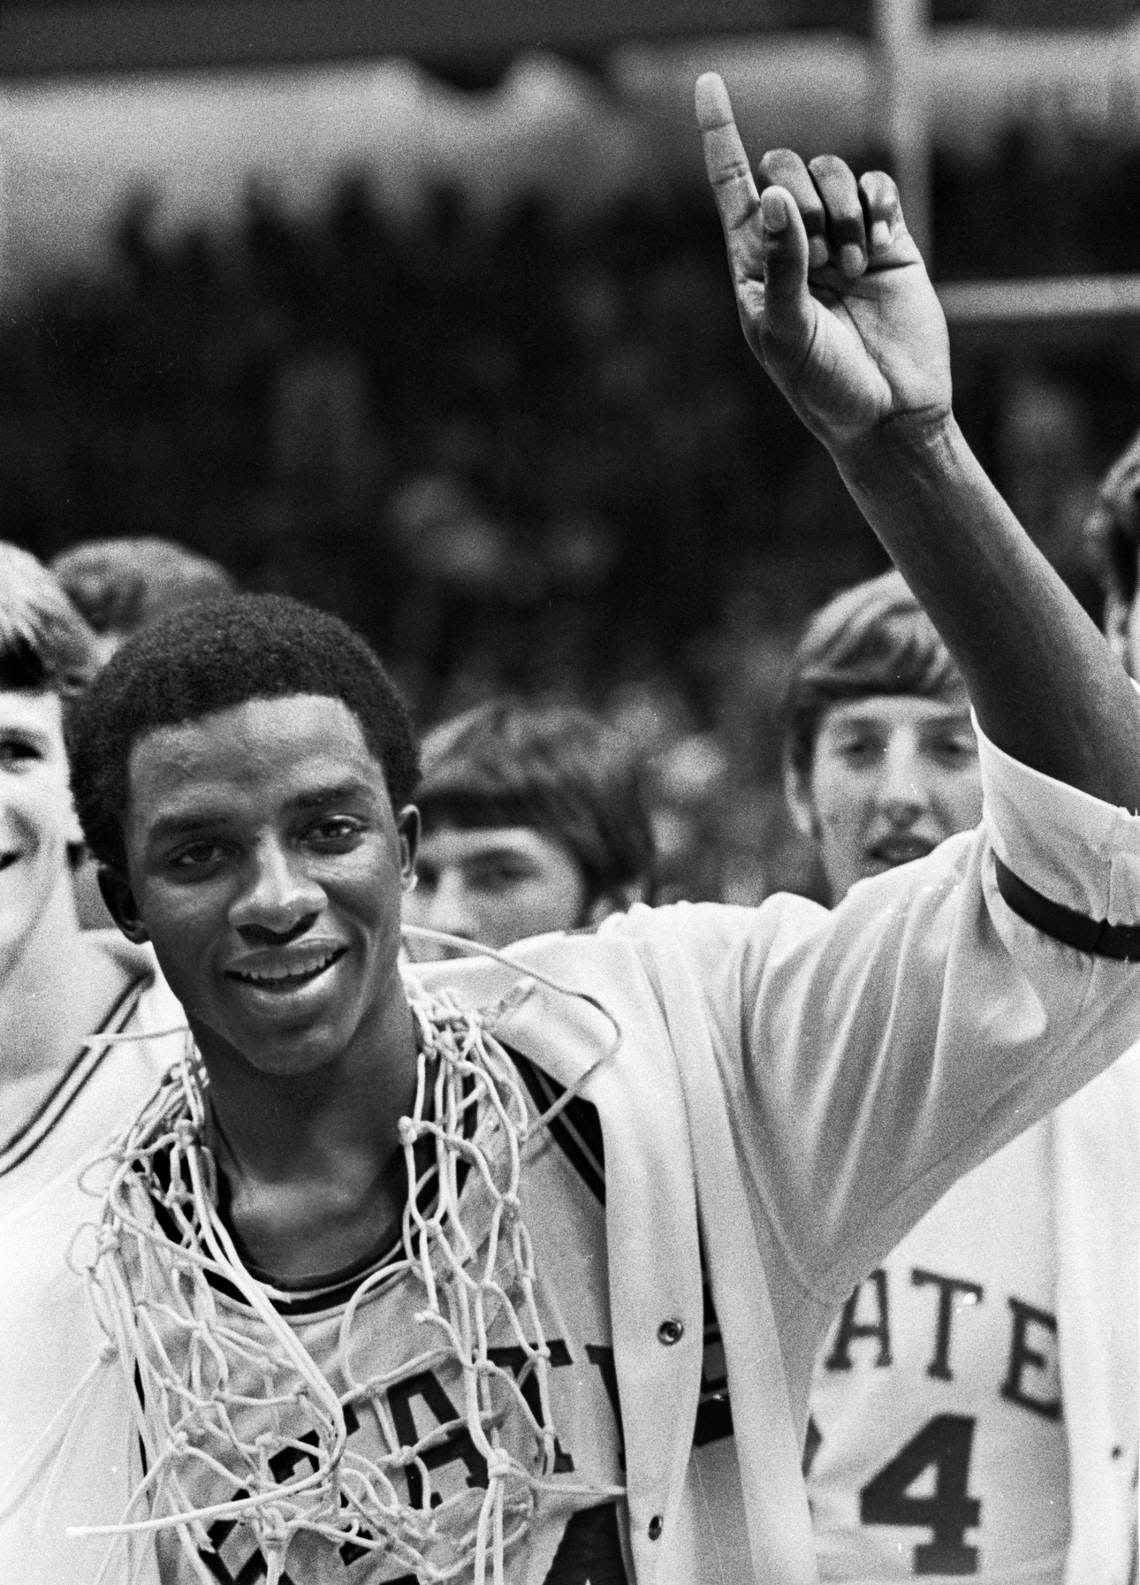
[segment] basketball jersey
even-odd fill
[[[1069,1536],[1068,1455],[1061,1406],[1056,1315],[1056,1262],[1049,1160],[1050,1139],[1047,1121],[1021,1135],[953,1187],[852,1295],[833,1325],[815,1368],[805,1462],[822,1579],[867,1585],[920,1578],[931,1585],[972,1578],[989,1585],[1060,1585]]]
[[[84,1045],[37,1108],[0,1142],[0,1241],[5,1275],[0,1287],[0,1487],[8,1503],[0,1522],[0,1578],[26,1585],[93,1578],[107,1548],[106,1539],[71,1539],[64,1534],[71,1519],[116,1521],[131,1490],[127,1436],[103,1436],[97,1388],[88,1411],[84,1372],[104,1343],[82,1275],[84,1257],[91,1255],[102,1190],[100,1155],[157,1084],[181,1039],[177,1037]],[[127,984],[99,1033],[129,1035],[163,1030],[182,1017],[167,989],[144,973]],[[51,1472],[59,1458],[66,1459],[69,1479],[57,1484]],[[77,1493],[82,1510],[72,1515],[63,1492]]]
[[[510,1585],[627,1585],[621,1432],[609,1315],[601,1132],[593,1106],[576,1099],[546,1128],[534,1130],[525,1146],[519,1211],[534,1247],[535,1303],[548,1353],[547,1384],[554,1448],[528,1517],[507,1507],[505,1561]],[[418,1456],[398,1467],[384,1466],[398,1502],[430,1519],[442,1502],[450,1505],[441,1533],[425,1541],[424,1556],[439,1578],[456,1565],[460,1532],[471,1534],[487,1483],[487,1468],[463,1420],[463,1377],[458,1361],[423,1320],[424,1288],[398,1265],[390,1281],[381,1266],[274,1304],[308,1354],[343,1400],[348,1437],[340,1468],[341,1488],[367,1505],[366,1484],[395,1448],[418,1448]],[[228,1349],[235,1441],[250,1449],[268,1432],[274,1477],[283,1481],[306,1469],[304,1426],[282,1407],[302,1385],[300,1377],[279,1363],[268,1390],[259,1362],[270,1332],[237,1293],[215,1292],[218,1322],[236,1342]],[[301,1530],[291,1538],[282,1585],[415,1585],[417,1557]],[[723,1369],[718,1372],[715,1318],[708,1317],[709,1371],[696,1438],[697,1480],[739,1495]],[[205,1522],[201,1562],[222,1585],[261,1578],[266,1567],[253,1527],[225,1517]],[[488,1316],[487,1357],[518,1380],[527,1404],[539,1418],[538,1380],[528,1369],[512,1309],[505,1304]],[[200,1462],[180,1472],[189,1507],[200,1509],[233,1497],[235,1486]],[[737,1579],[736,1559],[745,1537],[721,1535],[706,1515],[709,1568],[693,1585]],[[503,1447],[538,1474],[539,1450],[525,1416],[507,1406],[497,1426]],[[463,1226],[479,1240],[493,1209],[477,1173],[469,1172],[460,1199]],[[532,1122],[558,1095],[555,1085],[519,1057]],[[187,1565],[177,1533],[164,1530],[158,1538],[161,1578],[183,1579]],[[187,1352],[176,1335],[162,1336],[179,1373],[187,1368]],[[494,1156],[496,1119],[481,1118],[480,1148]],[[232,1470],[240,1468],[240,1455],[210,1448]],[[356,1299],[346,1343],[341,1326]],[[518,1292],[506,1285],[519,1313]],[[470,1566],[453,1577],[470,1580]]]

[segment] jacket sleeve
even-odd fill
[[[1012,760],[983,739],[981,748],[987,812],[979,830],[949,840],[927,858],[860,884],[830,913],[801,898],[774,898],[755,911],[705,905],[662,911],[652,927],[671,930],[705,1029],[710,1035],[741,1164],[755,1199],[802,1285],[823,1301],[838,1301],[958,1177],[1106,1067],[1140,1031],[1140,965],[1071,940],[1075,922],[1092,922],[1079,940],[1118,947],[1121,928],[1140,923],[1140,820],[1053,781]],[[998,882],[999,865],[1015,878],[1017,901],[1030,897],[1034,922],[1010,906]],[[686,1032],[674,1029],[681,1061]]]

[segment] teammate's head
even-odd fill
[[[350,1052],[371,1053],[399,990],[400,892],[411,876],[416,834],[416,813],[408,804],[419,770],[405,704],[369,646],[340,620],[282,596],[246,596],[191,606],[139,632],[112,657],[71,712],[67,722],[78,808],[97,856],[107,905],[129,940],[150,942],[173,992],[183,1005],[206,1063],[234,1059],[276,1076],[307,1072]]]
[[[46,920],[53,901],[70,895],[70,869],[81,850],[82,836],[71,800],[61,718],[63,698],[80,690],[97,666],[92,637],[50,573],[34,557],[12,545],[0,541],[0,967],[6,967],[42,921]]]
[[[1104,626],[1109,642],[1132,676],[1140,679],[1140,602],[1137,597],[1140,580],[1140,435],[1138,431],[1102,479],[1086,527],[1104,597]]]
[[[654,857],[653,837],[634,759],[614,731],[591,713],[573,706],[501,700],[483,704],[436,728],[423,744],[424,774],[417,797],[421,820],[417,888],[405,897],[405,921],[496,947],[545,931],[580,928],[650,895]],[[412,938],[409,951],[421,959],[443,951]]]
[[[177,608],[205,599],[214,599],[236,592],[236,583],[228,571],[217,562],[169,540],[156,537],[132,537],[82,542],[61,552],[52,560],[51,569],[80,613],[96,635],[100,658],[105,661],[133,633]]]
[[[898,572],[891,572],[842,592],[812,616],[794,654],[785,705],[784,765],[786,798],[798,828],[815,842],[833,900],[840,900],[856,881],[923,855],[948,836],[976,824],[982,809],[976,744],[964,682],[941,638]]]

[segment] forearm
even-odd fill
[[[950,417],[929,423],[910,418],[889,421],[868,438],[832,451],[840,471],[857,503],[938,627],[965,676],[980,723],[993,741],[1021,762],[1112,804],[1140,810],[1140,704],[1129,681],[1094,625],[1017,522]]]

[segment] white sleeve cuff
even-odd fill
[[[1012,758],[988,739],[975,720],[985,801],[984,824],[995,853],[1018,879],[1052,901],[1091,919],[1117,925],[1140,925],[1140,818],[1043,774]]]

